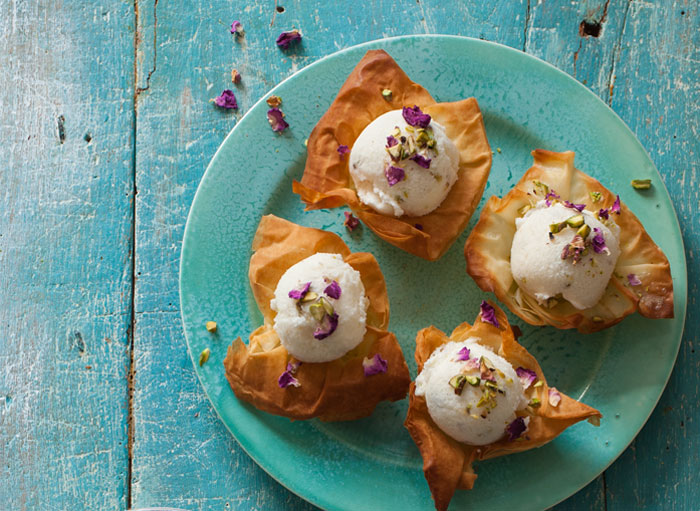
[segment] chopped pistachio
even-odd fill
[[[488,403],[490,394],[488,390],[483,393],[476,406],[481,407],[487,404]]]
[[[603,322],[603,318],[599,316],[594,316],[592,319],[593,322],[595,323],[599,323]]]
[[[317,299],[318,298],[318,294],[314,292],[309,291],[302,297],[300,301],[303,303],[306,303],[311,302]]]
[[[319,304],[320,303],[327,314],[330,315],[334,314],[334,309],[330,302],[323,297],[322,296],[319,300]]]
[[[602,198],[602,196],[601,192],[597,191],[591,191],[593,192],[589,192],[592,202],[597,203],[595,202],[599,202]]]
[[[397,125],[392,132],[391,135],[395,137],[399,137],[401,135],[401,131],[399,127]]]
[[[436,140],[434,139],[432,139],[427,142],[427,147],[431,149],[435,152],[436,156],[438,154],[438,150],[436,146]]]
[[[466,380],[468,384],[475,387],[480,385],[480,378],[476,376],[466,376]]]
[[[529,402],[529,406],[530,406],[534,408],[541,406],[541,402],[540,399],[536,398],[534,398]]]
[[[631,184],[634,189],[641,190],[650,189],[651,187],[651,180],[649,179],[636,179],[631,181]]]
[[[307,137],[304,141],[304,143],[303,143],[305,147],[308,147],[308,139]]]
[[[416,132],[415,131],[415,128],[412,126],[408,125],[404,128],[407,132],[412,133]]]
[[[493,390],[497,390],[498,388],[497,384],[495,382],[488,380],[484,382],[485,387],[486,387]]]
[[[397,161],[401,160],[402,152],[402,146],[397,144],[397,145],[390,147],[386,148],[386,150],[389,154],[392,159],[392,160]]]
[[[576,215],[571,217],[566,220],[566,224],[571,227],[581,227],[584,223],[584,219],[583,215]]]
[[[211,333],[215,333],[217,330],[217,323],[214,321],[207,321],[205,326],[208,332],[209,331]]]
[[[537,190],[537,191],[541,191],[545,195],[550,192],[549,191],[549,187],[548,185],[537,180],[534,180],[533,183]]]
[[[541,381],[537,381],[533,386],[533,388],[538,388],[543,386],[544,385],[543,381],[539,380]]]
[[[581,237],[585,239],[590,233],[591,231],[591,227],[586,224],[584,224],[578,229],[576,234],[581,236]]]
[[[502,152],[500,147],[499,147],[496,149],[498,153],[501,153]]]
[[[562,223],[558,223],[550,224],[549,229],[550,232],[555,234],[560,232],[562,229],[566,227],[566,222],[560,222]]]
[[[451,378],[449,381],[450,386],[452,386],[454,390],[456,395],[461,395],[464,387],[467,380],[465,376],[460,374]]]
[[[391,102],[393,94],[391,90],[384,88],[381,93],[384,99]]]
[[[326,313],[324,308],[323,307],[320,303],[314,303],[309,307],[309,311],[312,316],[313,316],[315,320],[319,322],[322,321]]]
[[[205,348],[201,353],[199,359],[199,366],[201,367],[205,363],[208,361],[210,354],[210,350],[209,348]]]
[[[416,153],[416,145],[415,138],[411,135],[407,137],[408,145],[408,150],[411,155]]]
[[[523,216],[533,207],[529,204],[525,204],[525,205],[518,209],[517,211],[520,216]]]

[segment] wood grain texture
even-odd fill
[[[0,131],[0,170],[0,508],[13,510],[74,509],[124,509],[126,504],[128,460],[127,443],[127,384],[131,285],[132,120],[132,87],[133,38],[131,6],[109,2],[9,2],[0,2]]]
[[[0,501],[15,509],[109,509],[166,505],[194,510],[316,509],[277,484],[244,453],[209,406],[187,355],[178,306],[178,264],[185,221],[196,187],[211,156],[240,116],[271,87],[306,65],[336,50],[381,37],[417,33],[455,34],[487,39],[527,51],[559,67],[587,85],[625,120],[649,152],[676,203],[688,255],[690,307],[678,362],[663,398],[631,448],[598,479],[555,508],[559,510],[642,509],[700,509],[700,363],[695,352],[700,326],[697,308],[700,242],[698,181],[700,49],[700,16],[696,2],[667,0],[659,3],[624,0],[574,2],[409,0],[338,4],[297,0],[222,1],[142,0],[127,3],[48,1],[39,7],[12,0],[0,0],[0,75],[8,86],[0,90],[0,133],[5,171],[0,171],[0,395]],[[298,27],[304,35],[303,45],[283,53],[273,43],[280,31]],[[241,109],[223,112],[208,102],[226,88],[234,88]],[[245,24],[246,36],[238,41],[227,30],[234,18]],[[230,84],[230,69],[237,68],[244,78],[239,87]],[[134,384],[129,412],[129,365],[133,355]]]

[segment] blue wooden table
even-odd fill
[[[43,1],[0,0],[0,300],[0,508],[11,510],[114,510],[161,505],[196,510],[307,510],[316,509],[277,484],[244,453],[216,417],[197,382],[186,350],[178,306],[178,264],[185,221],[196,187],[211,156],[236,121],[270,88],[300,68],[341,48],[387,36],[418,33],[458,34],[499,42],[540,57],[575,77],[611,106],[633,130],[649,152],[675,202],[683,233],[689,270],[689,313],[676,367],[661,400],[636,440],[604,474],[556,508],[561,510],[700,509],[700,359],[695,351],[700,331],[700,313],[697,305],[700,249],[699,141],[700,137],[700,14],[697,1],[592,0],[584,2],[389,0],[358,3],[291,0],[223,0]],[[244,77],[236,90],[240,108],[236,113],[215,109],[209,101],[230,85],[232,67]],[[300,28],[305,41],[292,52],[281,52],[273,43],[281,30]],[[228,32],[234,18],[244,23],[246,37],[237,39]]]

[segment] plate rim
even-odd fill
[[[328,54],[296,71],[265,92],[257,101],[253,103],[227,134],[217,148],[200,179],[189,209],[182,239],[178,269],[178,288],[181,322],[188,354],[193,365],[197,379],[217,417],[247,455],[266,473],[283,487],[305,501],[322,509],[331,509],[330,502],[324,502],[315,495],[306,496],[292,488],[254,455],[224,419],[203,382],[185,325],[182,288],[185,247],[192,227],[192,215],[201,192],[202,184],[221,156],[223,148],[242,123],[266,98],[302,72],[306,72],[328,60],[344,54],[363,49],[376,49],[378,45],[405,40],[425,39],[452,40],[462,43],[490,46],[510,54],[517,58],[531,59],[567,81],[604,106],[627,133],[651,164],[667,197],[671,198],[663,178],[650,154],[639,140],[637,136],[615,110],[590,89],[575,78],[552,64],[536,56],[498,42],[464,36],[449,34],[406,34],[397,36],[375,39],[350,46]],[[682,305],[682,318],[676,318],[680,323],[679,339],[676,346],[672,364],[659,393],[637,429],[624,446],[612,456],[601,470],[566,496],[553,503],[552,507],[573,496],[606,471],[629,447],[647,423],[657,406],[667,386],[676,364],[685,329],[688,299],[687,255],[677,212],[672,200],[669,200],[675,228],[681,234],[679,238],[682,264],[681,273],[684,277],[684,293],[685,299]],[[674,291],[678,284],[674,281]]]

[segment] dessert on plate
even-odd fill
[[[534,150],[534,164],[504,198],[491,197],[483,208],[479,221],[470,234],[464,249],[468,272],[482,290],[492,292],[514,313],[532,325],[551,325],[561,329],[575,328],[584,333],[597,331],[612,326],[637,310],[647,318],[673,318],[673,285],[668,260],[647,233],[641,223],[619,198],[596,180],[574,167],[574,153]]]
[[[394,335],[386,330],[389,320],[389,305],[384,278],[375,258],[370,253],[352,253],[337,235],[319,230],[300,226],[272,215],[262,217],[253,241],[249,278],[255,300],[264,318],[264,324],[251,333],[248,346],[238,339],[229,347],[224,363],[227,378],[236,396],[264,411],[294,419],[318,418],[325,421],[351,420],[370,415],[380,401],[403,399],[407,393],[410,377],[403,355]]]
[[[503,311],[485,300],[473,325],[462,323],[449,336],[432,326],[421,330],[417,335],[415,356],[419,373],[410,390],[409,407],[405,425],[421,453],[424,472],[437,510],[446,510],[456,489],[472,489],[477,476],[471,464],[477,460],[483,460],[538,447],[550,441],[571,425],[586,419],[597,426],[602,415],[596,410],[565,395],[549,385],[537,361],[525,348],[518,343]]]
[[[309,136],[307,160],[301,182],[294,182],[293,189],[309,209],[331,208],[348,205],[359,218],[382,239],[408,252],[428,260],[437,260],[465,228],[483,193],[491,166],[491,153],[478,104],[474,98],[448,103],[437,103],[424,88],[410,79],[384,50],[370,50],[351,73],[331,105]]]

